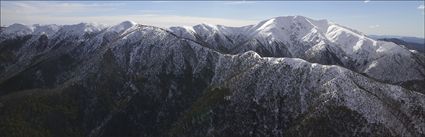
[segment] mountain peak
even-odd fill
[[[13,24],[8,26],[8,27],[13,28],[30,28],[27,26],[22,24],[16,23]]]
[[[300,16],[299,15],[295,16],[284,16],[276,17],[268,20],[273,20],[273,22],[280,24],[286,24],[290,23],[294,24],[294,23],[305,26],[311,26],[317,28],[327,28],[329,25],[331,23],[324,19],[318,20],[312,19],[304,16]]]
[[[133,21],[127,20],[122,22],[118,25],[132,26],[136,25],[137,23]]]
[[[16,23],[11,25],[10,25],[4,29],[4,32],[3,30],[2,34],[7,35],[25,35],[29,34],[33,32],[33,29],[31,27],[21,24]]]
[[[124,21],[114,26],[110,27],[109,31],[110,30],[118,33],[120,33],[136,25],[137,25],[137,23],[133,21]]]
[[[195,25],[194,28],[203,28],[209,30],[213,30],[217,28],[217,26],[211,24],[205,23],[200,23],[202,24]]]
[[[84,33],[91,32],[97,32],[105,28],[105,25],[94,23],[78,23],[80,24],[70,25],[65,25],[60,28],[59,31],[63,31],[67,32],[67,34],[82,36]]]
[[[290,36],[293,35],[293,36],[297,35],[297,39],[300,39],[305,36],[311,33],[326,33],[327,30],[329,26],[329,22],[326,20],[315,20],[302,16],[279,16],[281,17],[277,17],[262,21],[251,28],[251,31],[253,31],[253,34],[259,34],[262,36],[271,37],[275,39],[279,39],[281,41],[290,41]]]
[[[45,34],[49,36],[53,35],[56,32],[60,29],[60,26],[55,24],[43,25],[37,24],[33,24],[35,25],[32,25],[34,32],[32,33],[37,35],[44,34]]]

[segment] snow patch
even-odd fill
[[[138,24],[137,23],[132,21],[125,21],[121,23],[116,25],[109,28],[108,30],[111,31],[118,33],[121,33],[134,26]]]

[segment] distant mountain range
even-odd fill
[[[425,53],[425,44],[415,43],[411,42],[407,42],[397,38],[384,38],[380,39],[377,39],[383,41],[393,42],[399,45],[402,45],[409,49],[415,50],[420,52]]]
[[[334,136],[397,136],[420,137],[425,135],[425,54],[417,51],[408,49],[410,44],[393,39],[376,40],[356,30],[325,20],[316,20],[301,16],[287,16],[268,19],[252,25],[237,27],[203,24],[193,26],[162,28],[126,21],[113,26],[106,26],[90,23],[83,23],[72,25],[31,25],[14,24],[0,29],[0,136],[39,136],[136,137],[174,137],[227,136],[234,137],[257,136],[297,136],[301,137]]]
[[[410,37],[397,36],[385,35],[381,36],[377,35],[370,35],[368,36],[376,40],[380,40],[384,41],[393,42],[399,45],[402,45],[409,49],[420,51],[420,52],[425,53],[425,40],[424,38]]]
[[[389,39],[394,38],[402,40],[406,42],[413,43],[425,44],[425,38],[413,37],[403,36],[387,35],[367,35],[370,37],[377,40],[378,39]]]

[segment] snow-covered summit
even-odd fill
[[[7,27],[3,30],[1,35],[15,35],[19,36],[31,34],[33,31],[34,30],[30,27],[22,24],[14,23],[16,24],[13,24]]]
[[[106,28],[107,26],[101,24],[91,23],[78,23],[80,24],[72,25],[65,25],[58,31],[66,32],[67,34],[74,35],[84,35],[87,31],[88,33],[93,32],[97,32],[102,30]]]
[[[115,32],[120,33],[136,25],[137,25],[137,23],[133,21],[125,21],[123,22],[122,22],[109,28],[108,30],[111,31]]]
[[[333,34],[345,34],[349,37],[364,38],[372,42],[374,42],[373,40],[366,37],[366,35],[360,32],[338,24],[325,20],[315,20],[307,17],[301,16],[284,16],[280,17],[277,17],[266,20],[259,23],[255,25],[250,29],[251,33],[268,37],[271,37],[278,40],[285,41],[289,41],[293,39],[305,41],[310,41],[315,38],[320,38],[321,40],[330,41],[334,42],[340,39]],[[340,38],[345,39],[346,38]]]

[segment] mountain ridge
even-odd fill
[[[420,64],[413,64],[420,67],[407,72],[414,72],[417,74],[405,74],[401,75],[396,79],[389,77],[381,77],[387,75],[385,71],[381,71],[386,68],[376,68],[376,63],[385,62],[376,60],[381,58],[393,60],[389,53],[401,56],[403,60],[409,60],[409,58],[423,58],[423,55],[406,50],[402,47],[395,44],[376,41],[359,32],[326,20],[315,20],[301,16],[287,16],[273,18],[260,22],[254,25],[250,25],[239,27],[228,27],[220,25],[214,25],[202,24],[189,27],[171,27],[166,30],[174,35],[195,41],[222,53],[233,54],[242,53],[251,50],[258,52],[261,56],[270,57],[292,57],[301,58],[311,62],[323,64],[339,65],[355,71],[359,73],[363,73],[372,78],[396,84],[425,79],[425,69],[419,66],[424,62],[412,61],[407,61],[413,63],[417,62]],[[82,37],[88,37],[85,34],[93,32],[99,33],[108,32],[114,32],[120,34],[133,30],[137,23],[130,21],[125,21],[119,24],[107,27],[103,25],[88,23],[82,23],[75,25],[65,25],[61,26],[53,25],[34,25],[30,27],[18,24],[14,24],[9,27],[3,29],[4,31],[0,36],[6,39],[15,36],[9,34],[24,35],[32,34],[49,36],[58,33],[65,33]],[[404,69],[413,69],[402,67],[412,65],[412,64],[406,64],[393,68],[400,72]],[[368,73],[380,73],[379,75]],[[385,52],[384,56],[379,54]],[[329,60],[324,62],[322,60]]]
[[[51,36],[46,34],[19,36],[12,38],[0,37],[0,103],[4,104],[0,109],[0,123],[7,126],[0,127],[0,136],[11,136],[20,130],[27,131],[23,135],[46,136],[227,136],[396,136],[421,136],[425,134],[424,117],[425,97],[420,87],[410,89],[396,83],[386,82],[355,71],[339,58],[349,54],[336,54],[345,51],[325,44],[320,44],[314,48],[324,47],[316,54],[304,54],[303,52],[327,39],[320,39],[314,44],[301,43],[295,33],[289,41],[274,41],[254,35],[255,39],[245,35],[222,35],[221,31],[205,31],[202,25],[197,30],[204,33],[191,33],[178,28],[168,29],[125,22],[114,29],[106,28],[96,29],[88,25],[79,25],[89,29],[63,30]],[[367,50],[381,52],[379,54],[393,57],[411,64],[410,68],[423,69],[417,61],[425,61],[419,54],[403,49],[403,54],[387,49]],[[398,62],[392,61],[383,67],[397,67]],[[296,44],[307,49],[294,50]],[[416,73],[410,69],[400,68],[408,73]],[[359,49],[371,46],[360,44]],[[293,30],[304,27],[294,25]],[[352,51],[353,55],[364,55]],[[314,63],[312,59],[323,61]],[[85,32],[80,34],[66,32]],[[375,66],[383,66],[377,62]],[[392,73],[400,73],[395,69]],[[396,74],[390,77],[400,77]],[[11,75],[6,79],[5,74]],[[305,55],[314,55],[309,58]]]

